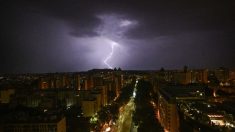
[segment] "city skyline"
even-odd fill
[[[150,1],[146,2],[128,1],[123,2],[115,1],[110,2],[105,0],[97,1],[84,1],[80,0],[76,1],[31,1],[25,0],[16,2],[10,1],[4,1],[1,5],[1,33],[0,58],[1,60],[0,73],[20,73],[51,72],[64,72],[85,71],[91,69],[97,69],[120,67],[126,70],[156,70],[162,67],[169,69],[182,69],[185,64],[190,68],[215,68],[222,67],[235,68],[235,63],[232,59],[235,57],[234,34],[235,24],[234,20],[235,12],[235,2],[231,1],[191,1],[169,2],[160,2]]]

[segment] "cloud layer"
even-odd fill
[[[109,39],[121,45],[117,48],[109,62],[114,66],[119,66],[125,69],[160,69],[160,67],[173,68],[180,68],[184,65],[188,65],[193,68],[214,67],[224,66],[229,67],[235,67],[234,61],[230,61],[235,57],[234,35],[235,23],[235,2],[231,1],[219,1],[213,0],[165,2],[147,1],[146,2],[128,1],[123,2],[103,0],[97,1],[66,0],[38,1],[4,1],[1,5],[1,34],[0,57],[1,61],[0,73],[19,72],[43,72],[74,71],[87,70],[93,68],[105,68],[103,61],[110,51],[110,44],[104,39]]]

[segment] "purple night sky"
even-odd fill
[[[157,70],[163,67],[166,69],[182,69],[185,64],[191,68],[211,68],[222,67],[235,68],[235,0],[190,0],[166,2],[155,2],[148,0],[140,2],[135,1],[93,0],[33,0],[23,0],[13,1],[3,0],[0,5],[1,15],[0,30],[1,28],[0,61],[0,73],[51,72],[64,72],[81,71],[96,68],[107,68],[120,67],[123,69],[148,70]]]

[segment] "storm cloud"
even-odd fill
[[[104,63],[105,58],[110,54],[111,50],[110,42],[116,42],[119,46],[115,48],[114,52],[108,63],[114,67],[121,67],[124,69],[160,69],[160,67],[165,67],[170,69],[177,68],[182,68],[184,64],[193,68],[218,67],[222,66],[229,67],[235,67],[234,61],[232,61],[235,56],[234,34],[235,24],[235,2],[231,1],[224,1],[208,0],[163,2],[149,1],[114,1],[102,0],[98,1],[84,0],[73,0],[31,1],[23,0],[25,1],[1,1],[1,34],[0,57],[1,60],[0,73],[29,72],[46,72],[77,71],[86,70],[94,68],[109,68]]]

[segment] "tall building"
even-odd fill
[[[206,69],[197,69],[195,70],[191,70],[191,82],[194,83],[208,83],[208,70]]]
[[[166,131],[173,132],[179,132],[179,117],[177,107],[177,103],[178,101],[193,100],[204,100],[205,98],[205,92],[202,86],[195,86],[187,85],[189,86],[183,85],[176,86],[174,85],[170,85],[160,89],[158,97],[159,119],[160,122],[165,129]]]
[[[3,132],[66,132],[66,121],[65,117],[61,118],[54,117],[50,119],[36,120],[15,121],[7,122],[3,125]]]
[[[34,109],[29,108],[20,106],[21,107],[12,107],[8,109],[9,111],[2,115],[1,114],[0,123],[1,132],[66,132],[66,118],[61,113],[50,111],[51,112],[45,111],[41,111]]]
[[[231,70],[229,72],[229,80],[235,80],[235,69]]]
[[[89,99],[84,99],[82,102],[82,109],[84,117],[90,117],[94,115],[97,111],[97,103],[95,98],[87,98]]]
[[[94,90],[92,91],[91,92],[91,96],[94,97],[95,97],[96,101],[96,111],[99,111],[102,105],[102,97],[101,93],[102,95],[101,90]]]
[[[174,73],[174,77],[173,77],[175,82],[182,84],[187,84],[191,83],[191,72],[189,71],[178,71]]]
[[[11,101],[11,97],[14,93],[15,95],[15,90],[13,89],[7,88],[3,88],[5,89],[1,89],[0,92],[0,103],[8,103]]]
[[[226,82],[229,78],[229,69],[221,67],[217,69],[216,69],[213,71],[215,75],[220,82]]]
[[[187,85],[185,84],[196,83],[208,83],[208,70],[206,69],[193,69],[191,70],[161,70],[156,73],[156,78],[158,81],[165,82],[172,82]]]
[[[99,76],[95,76],[93,77],[94,87],[101,86],[104,84],[103,77]]]

